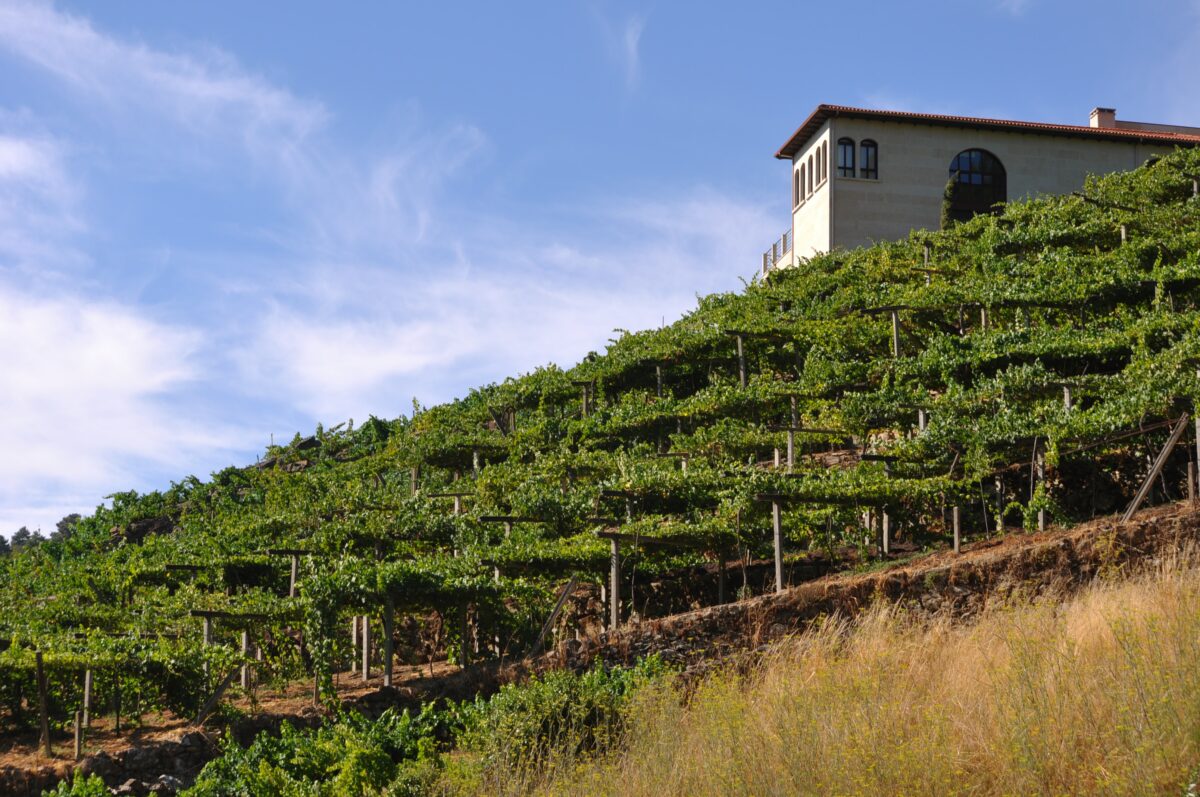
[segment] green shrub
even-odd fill
[[[95,775],[85,776],[76,770],[73,779],[69,782],[65,780],[60,781],[56,789],[43,792],[43,797],[109,797],[110,792],[101,778]]]
[[[650,656],[632,668],[614,667],[608,670],[599,665],[581,675],[566,671],[554,671],[525,683],[506,686],[489,699],[464,704],[460,709],[461,730],[458,736],[459,748],[478,755],[479,763],[484,769],[496,771],[535,770],[554,759],[572,759],[604,752],[618,742],[624,727],[625,709],[632,695],[642,686],[665,675],[667,668],[659,656]]]
[[[231,795],[379,795],[394,784],[414,782],[407,769],[426,769],[424,762],[437,759],[438,737],[446,737],[445,716],[428,706],[417,715],[389,710],[374,722],[356,713],[348,713],[314,731],[300,731],[285,722],[279,735],[260,734],[247,749],[228,741],[220,758],[208,763],[188,795],[192,797],[227,797]]]

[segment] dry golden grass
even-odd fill
[[[576,795],[944,795],[1184,794],[1200,759],[1200,571],[1193,556],[1128,580],[1097,583],[1067,603],[1044,602],[992,609],[972,623],[920,620],[882,604],[852,623],[833,622],[791,641],[749,678],[730,675],[708,679],[685,708],[669,688],[641,695],[625,747],[609,759],[563,768],[540,791]]]

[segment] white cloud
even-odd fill
[[[77,296],[46,297],[0,282],[0,372],[5,375],[0,397],[0,416],[6,421],[0,428],[0,506],[0,523],[17,524],[0,530],[9,534],[20,524],[51,526],[61,515],[67,496],[92,495],[71,511],[90,509],[103,494],[143,483],[145,468],[178,468],[182,477],[197,458],[211,457],[213,450],[230,450],[237,437],[227,429],[213,428],[198,414],[189,411],[180,391],[199,376],[193,359],[202,342],[199,333],[156,322],[127,307]]]

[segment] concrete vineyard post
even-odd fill
[[[779,500],[773,500],[772,505],[772,516],[775,568],[775,590],[778,594],[784,591],[783,576],[783,562],[782,551],[783,545],[781,511]]]
[[[621,564],[620,553],[620,544],[618,539],[612,538],[610,542],[610,573],[608,594],[610,611],[609,624],[610,630],[616,630],[620,624],[620,568]]]

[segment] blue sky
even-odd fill
[[[614,328],[645,328],[679,316],[703,293],[737,289],[788,222],[788,169],[771,155],[818,102],[1081,123],[1093,105],[1116,106],[1120,118],[1200,124],[1194,56],[1200,37],[1200,6],[1195,1],[1134,4],[999,0],[859,4],[602,2],[508,3],[279,3],[1,2],[0,7],[0,419],[0,533],[52,524],[69,511],[88,511],[114,490],[164,488],[172,480],[252,461],[265,444],[324,423],[408,412],[413,396],[427,405],[551,361],[568,365],[605,343]]]

